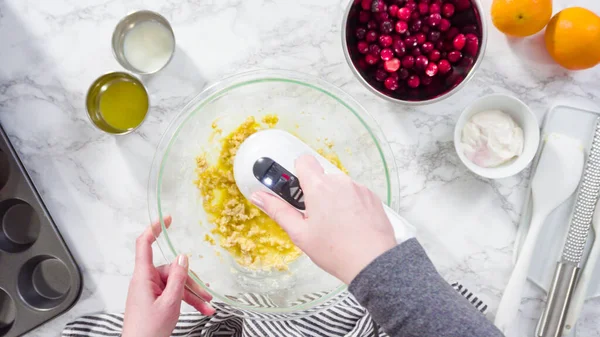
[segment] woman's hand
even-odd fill
[[[154,267],[153,263],[151,246],[155,239],[154,232],[159,233],[161,229],[159,221],[147,229],[136,241],[136,256],[134,273],[129,288],[124,318],[123,337],[147,336],[166,337],[170,336],[179,318],[182,300],[186,302],[205,315],[212,315],[215,311],[209,303],[213,297],[194,282],[188,275],[188,257],[181,254],[172,264]],[[167,216],[164,220],[166,226],[171,225],[171,218]],[[185,288],[186,283],[198,296]]]
[[[383,208],[381,200],[369,189],[353,181],[348,176],[341,174],[325,174],[323,169],[313,156],[302,156],[296,162],[296,171],[304,194],[306,211],[304,216],[289,204],[267,193],[259,192],[252,195],[252,201],[278,223],[289,235],[292,241],[312,259],[320,267],[348,285],[358,273],[377,257],[396,245],[393,229]]]

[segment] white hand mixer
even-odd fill
[[[239,148],[236,154],[234,162],[234,178],[239,189],[248,200],[254,192],[263,191],[271,194],[287,202],[301,212],[305,212],[304,196],[301,186],[296,174],[295,165],[296,159],[305,154],[314,156],[324,169],[325,173],[344,173],[298,138],[287,132],[275,129],[269,129],[257,132],[246,139]],[[405,241],[415,236],[416,229],[384,203],[384,210],[394,229],[397,242]]]

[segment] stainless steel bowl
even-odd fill
[[[128,70],[137,74],[152,74],[158,72],[169,64],[174,54],[176,46],[174,33],[170,24],[166,18],[156,12],[145,10],[140,10],[132,13],[124,17],[116,26],[112,36],[112,48],[114,56],[121,66]],[[169,59],[162,67],[150,72],[143,71],[131,65],[125,56],[124,49],[124,42],[126,36],[137,24],[148,21],[153,21],[158,23],[168,30],[173,41],[173,48]]]
[[[378,96],[386,100],[397,103],[401,103],[407,105],[424,105],[438,102],[447,98],[454,94],[463,88],[472,77],[475,72],[478,68],[484,56],[486,47],[488,34],[487,29],[487,24],[485,20],[485,13],[479,0],[471,0],[478,13],[479,25],[481,29],[480,51],[472,67],[465,76],[461,83],[447,92],[433,98],[421,100],[404,100],[395,98],[387,95],[371,85],[361,74],[352,60],[347,43],[347,30],[348,20],[354,1],[349,1],[343,17],[341,33],[343,51],[347,62],[354,74],[365,87]]]

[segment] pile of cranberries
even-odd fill
[[[481,33],[479,14],[470,0],[354,0],[349,14],[346,35],[349,52],[355,66],[364,78],[374,87],[387,95],[398,99],[416,101],[430,99],[448,92],[462,81],[472,67],[480,49]]]

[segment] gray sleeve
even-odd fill
[[[388,251],[376,259],[356,276],[349,286],[349,290],[370,313],[375,321],[382,326],[384,331],[393,337],[433,336],[440,337],[501,337],[502,333],[441,277],[417,240],[413,238]]]

